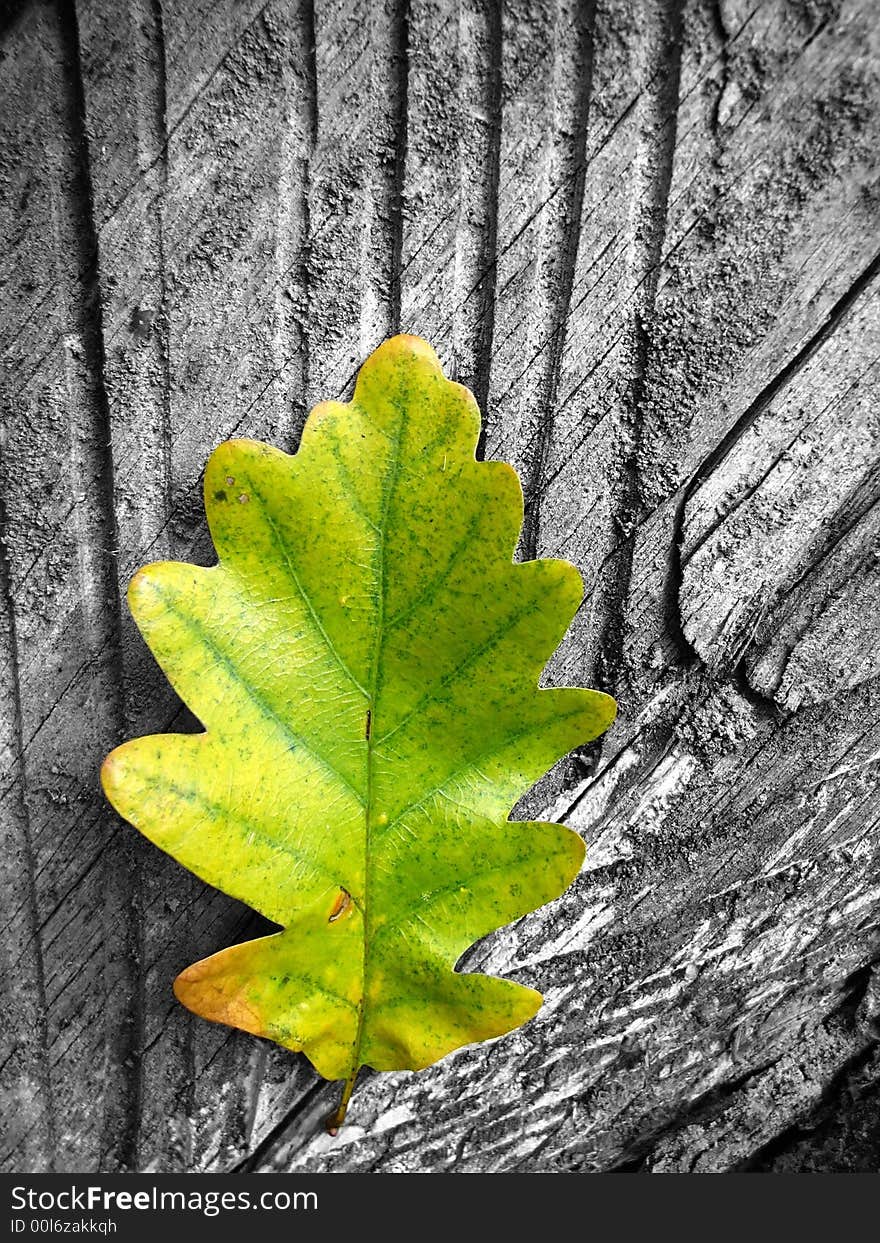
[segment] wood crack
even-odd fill
[[[237,1162],[224,1172],[230,1174],[247,1174],[257,1172],[266,1167],[265,1163],[284,1142],[299,1118],[317,1103],[325,1100],[333,1090],[334,1085],[316,1076],[316,1080],[257,1145]]]
[[[482,252],[485,264],[482,276],[468,295],[478,294],[474,348],[475,375],[462,377],[463,382],[470,384],[482,416],[476,455],[479,461],[484,457],[492,354],[494,338],[498,263],[497,252],[502,105],[502,55],[503,41],[501,0],[489,0],[486,10],[488,45],[488,62],[485,81],[485,107],[488,120],[488,138],[479,216],[483,222]]]
[[[22,1069],[22,1080],[31,1077],[39,1084],[40,1099],[36,1100],[36,1117],[28,1135],[20,1137],[14,1156],[19,1162],[25,1153],[48,1172],[54,1171],[56,1146],[53,1092],[48,1060],[48,1032],[44,957],[40,930],[34,849],[25,791],[26,782],[23,750],[18,648],[9,563],[4,539],[8,526],[3,495],[0,489],[0,666],[3,672],[3,688],[0,692],[0,751],[10,776],[17,777],[15,796],[3,820],[3,857],[0,868],[4,873],[8,865],[13,874],[4,878],[8,882],[7,901],[15,890],[23,889],[23,932],[15,962],[3,960],[4,991],[6,1012],[12,1011],[23,1032],[31,1032],[32,1048],[13,1046],[8,1057],[27,1063]],[[34,1011],[27,1019],[14,1012],[21,1003]],[[25,1143],[33,1132],[37,1133],[36,1145]],[[26,990],[19,1004],[19,986]]]
[[[409,0],[400,0],[394,12],[390,34],[391,50],[391,88],[394,141],[393,169],[389,191],[388,212],[389,249],[390,255],[389,316],[392,335],[401,331],[401,285],[405,176],[407,145],[409,14]]]
[[[619,693],[625,674],[624,634],[625,630],[623,614],[632,579],[636,529],[648,514],[640,479],[640,468],[648,406],[648,377],[651,354],[651,332],[667,226],[667,215],[677,137],[678,102],[680,93],[682,38],[682,6],[679,0],[665,0],[661,8],[664,72],[653,100],[650,140],[655,149],[653,174],[647,199],[642,256],[642,302],[635,315],[633,364],[628,409],[622,430],[620,467],[613,484],[615,523],[621,534],[617,564],[602,586],[604,620],[596,647],[598,655],[591,682],[610,693]]]
[[[703,483],[716,471],[776,397],[798,374],[828,340],[846,318],[856,301],[880,273],[879,252],[829,311],[819,327],[799,350],[767,384],[721,439],[697,466],[683,486],[676,507],[674,527],[670,542],[667,569],[667,620],[672,619],[670,627],[692,662],[700,657],[682,631],[679,602],[685,564],[714,533],[726,517],[726,513],[717,517],[701,535],[700,540],[686,554],[684,548],[687,508],[691,499]],[[765,703],[777,708],[774,702],[756,692]]]
[[[540,418],[528,476],[524,484],[524,516],[521,540],[523,559],[532,561],[537,556],[540,494],[547,455],[554,427],[559,379],[579,245],[587,166],[586,150],[593,71],[593,30],[595,19],[595,3],[578,5],[575,56],[582,70],[575,99],[574,114],[568,123],[571,127],[571,143],[568,161],[573,166],[567,182],[567,199],[558,232],[554,232],[545,245],[549,248],[559,247],[562,254],[560,277],[551,311],[551,322],[546,366],[539,390]],[[562,55],[557,48],[557,59]]]
[[[68,382],[81,399],[73,403],[71,438],[72,470],[76,490],[83,498],[74,515],[79,529],[81,595],[87,644],[92,655],[99,708],[109,746],[120,739],[124,730],[116,526],[114,508],[114,474],[107,395],[104,386],[104,361],[98,277],[98,246],[94,217],[77,13],[71,3],[63,2],[59,10],[59,31],[66,63],[63,82],[72,167],[70,210],[78,222],[79,271],[86,275],[81,289],[72,293],[78,333],[77,348],[68,350]],[[111,1003],[106,1014],[108,1062],[112,1069],[105,1082],[102,1168],[136,1168],[142,1090],[140,1053],[143,1028],[142,984],[138,967],[142,954],[142,931],[139,907],[139,868],[134,848],[123,846],[119,854],[108,852],[105,915],[108,921],[118,920],[109,969]]]

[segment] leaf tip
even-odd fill
[[[127,592],[127,601],[133,617],[137,620],[139,615],[144,609],[151,597],[155,600],[156,590],[160,583],[162,572],[165,567],[174,564],[167,562],[153,562],[139,568],[129,581]]]
[[[440,369],[441,364],[434,348],[423,338],[414,334],[400,333],[386,340],[374,353],[373,357],[379,355],[420,357],[428,361],[436,368]]]
[[[319,431],[324,423],[338,416],[343,407],[338,401],[326,400],[318,403],[312,407],[304,431],[304,435],[313,436]]]
[[[149,574],[149,566],[143,566],[135,572],[129,582],[126,595],[132,614],[136,611],[138,602],[150,585]]]
[[[569,882],[573,881],[579,872],[584,861],[586,853],[586,844],[579,834],[573,830],[569,830],[572,839],[569,843],[571,854],[571,878]]]
[[[100,769],[100,783],[105,795],[112,803],[114,794],[119,784],[121,776],[121,768],[119,752],[123,749],[119,747],[110,752],[104,759]]]
[[[187,1003],[191,999],[192,987],[198,984],[201,974],[197,969],[200,964],[192,964],[179,973],[172,982],[173,993],[179,1002],[188,1008],[193,1008]]]
[[[247,977],[242,974],[241,965],[243,958],[247,967],[248,942],[200,960],[181,971],[174,980],[172,986],[175,997],[188,1010],[210,1021],[229,1025],[262,1037],[267,1034],[265,1016],[261,1007],[249,993],[246,985]]]
[[[618,703],[612,696],[604,692],[598,691],[592,692],[596,697],[602,723],[600,732],[603,733],[608,730],[615,721],[618,713]]]
[[[536,1017],[544,1003],[543,993],[524,985],[518,985],[519,993],[520,1012],[521,1016],[518,1025],[522,1026]]]

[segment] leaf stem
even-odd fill
[[[352,1095],[360,1067],[356,1067],[345,1082],[339,1105],[335,1111],[327,1118],[326,1123],[327,1131],[331,1136],[335,1136],[342,1125],[346,1115],[348,1105]]]

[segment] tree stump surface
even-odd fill
[[[5,6],[0,47],[1,430],[0,751],[4,943],[3,1165],[9,1170],[697,1171],[880,1169],[880,855],[880,183],[880,26],[872,0],[282,0],[37,0]],[[505,1040],[462,1050],[422,1074],[363,1075],[345,1129],[333,1140],[319,1126],[338,1095],[297,1055],[188,1015],[170,993],[175,973],[198,958],[266,930],[260,918],[186,873],[113,815],[97,784],[102,756],[126,736],[198,727],[168,687],[128,617],[123,589],[137,566],[162,557],[212,562],[199,491],[205,458],[221,439],[248,435],[293,450],[312,404],[349,395],[358,364],[398,329],[428,337],[451,376],[473,387],[484,414],[484,455],[514,464],[527,493],[520,556],[566,556],[582,569],[587,593],[544,681],[597,686],[618,696],[621,717],[605,739],[558,764],[522,805],[578,829],[589,846],[584,870],[564,899],[480,943],[465,965],[515,977],[546,995],[539,1018]]]

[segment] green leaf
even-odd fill
[[[139,628],[173,686],[204,724],[205,733],[156,735],[128,742],[111,753],[101,770],[105,793],[119,813],[192,872],[279,923],[284,931],[224,950],[182,972],[175,983],[176,996],[194,1012],[305,1052],[323,1077],[346,1080],[339,1123],[360,1065],[386,1070],[424,1068],[457,1047],[506,1033],[535,1015],[541,995],[512,981],[453,970],[473,941],[560,895],[579,870],[584,848],[578,835],[556,824],[507,822],[513,804],[561,755],[604,732],[614,717],[614,700],[590,689],[537,689],[541,671],[582,600],[578,570],[562,560],[512,561],[524,509],[517,475],[507,464],[475,461],[480,416],[470,391],[445,379],[434,351],[420,338],[401,335],[383,344],[362,367],[351,404],[321,403],[310,415],[296,456],[247,440],[225,442],[210,456],[205,475],[205,508],[220,563],[210,569],[170,562],[148,565],[133,578],[128,599]]]

